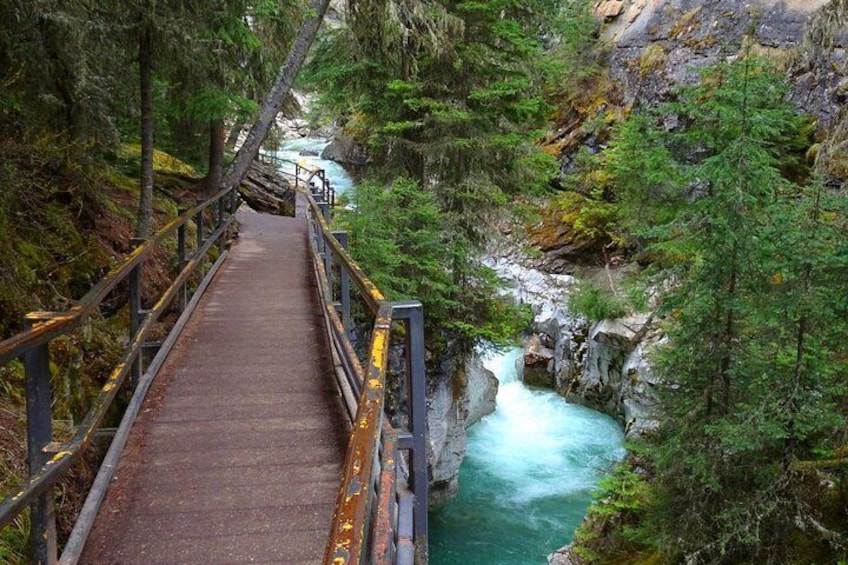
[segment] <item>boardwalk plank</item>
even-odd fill
[[[346,437],[342,409],[332,379],[332,369],[308,255],[305,220],[241,212],[242,234],[149,392],[81,560],[83,564],[214,563],[267,563],[320,564],[340,477]]]

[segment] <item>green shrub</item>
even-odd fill
[[[626,315],[629,310],[627,302],[613,294],[611,290],[604,289],[589,281],[583,281],[575,294],[571,297],[570,308],[572,312],[582,315],[592,321],[620,318]]]

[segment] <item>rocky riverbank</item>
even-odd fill
[[[440,369],[438,377],[431,380],[427,396],[428,404],[427,416],[429,449],[428,458],[431,472],[430,505],[439,505],[455,495],[459,487],[459,468],[465,455],[467,443],[466,429],[495,410],[495,400],[499,384],[493,373],[484,367],[481,358],[474,356],[464,363],[453,360],[446,361]]]
[[[593,323],[569,310],[570,294],[577,288],[578,279],[569,275],[550,274],[533,265],[533,260],[522,256],[519,251],[514,250],[489,259],[489,264],[513,289],[514,298],[532,307],[534,316],[532,332],[526,342],[522,379],[529,384],[552,388],[570,401],[586,405],[615,417],[623,424],[628,435],[642,433],[654,428],[653,412],[656,407],[656,388],[661,384],[652,371],[648,359],[649,353],[663,339],[647,314],[632,314],[616,320],[603,320]]]

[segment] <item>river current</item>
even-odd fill
[[[328,144],[328,140],[319,138],[303,138],[285,142],[280,149],[273,152],[276,157],[295,162],[303,162],[307,165],[324,169],[328,178],[336,190],[337,194],[343,193],[353,185],[353,179],[343,167],[336,162],[319,158],[320,154]],[[286,164],[280,168],[287,173],[294,174],[294,165]]]
[[[568,403],[555,392],[530,388],[517,378],[516,362],[523,354],[522,349],[516,348],[503,353],[489,354],[484,363],[500,381],[496,411],[469,430],[467,453],[460,470],[460,493],[443,507],[430,513],[430,565],[522,565],[545,564],[547,555],[570,541],[591,500],[591,495],[604,471],[624,455],[622,429],[612,418],[590,409]]]
[[[469,430],[467,452],[460,471],[460,492],[454,499],[430,514],[430,565],[545,565],[547,555],[570,541],[591,500],[591,494],[603,472],[624,455],[622,430],[613,419],[593,410],[568,403],[553,391],[528,388],[517,377],[516,363],[523,353],[519,347],[504,352],[487,354],[484,363],[500,381],[496,411]],[[320,159],[320,153],[328,143],[325,139],[304,138],[287,142],[275,153],[279,157],[323,168],[339,194],[353,186],[353,180],[343,167],[332,161]]]

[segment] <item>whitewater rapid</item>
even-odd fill
[[[467,452],[460,471],[460,488],[458,496],[431,514],[430,561],[431,565],[522,565],[546,563],[546,556],[571,540],[591,500],[591,495],[604,471],[624,456],[622,429],[612,418],[590,409],[568,403],[553,391],[528,388],[517,377],[516,362],[522,357],[523,349],[515,348],[505,352],[488,354],[484,363],[500,380],[496,411],[469,430]]]

